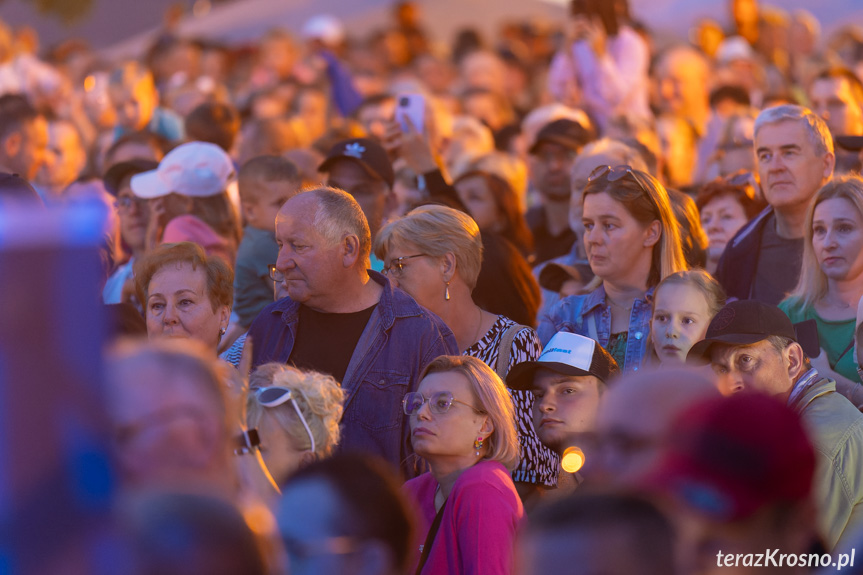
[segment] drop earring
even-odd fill
[[[445,293],[445,301],[449,301],[450,300],[449,285],[450,282],[446,282]]]
[[[480,436],[478,436],[474,443],[474,447],[476,451],[476,456],[480,456],[480,450],[483,446],[483,438]]]

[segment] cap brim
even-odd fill
[[[329,172],[334,164],[338,161],[343,160],[351,161],[363,168],[369,175],[376,179],[386,182],[386,179],[375,171],[366,163],[361,160],[354,157],[340,155],[327,158],[318,168],[318,172]]]
[[[858,151],[863,149],[863,136],[836,136],[836,143],[841,147],[847,150],[854,151]]]
[[[708,363],[710,358],[707,356],[711,347],[715,344],[740,345],[752,345],[770,337],[762,334],[726,334],[721,336],[713,338],[701,340],[694,345],[687,354],[687,363],[700,364],[704,364]]]
[[[164,187],[157,174],[155,169],[150,171],[141,173],[132,177],[130,183],[133,193],[140,198],[149,199],[165,196],[171,193],[171,190]]]
[[[543,139],[538,139],[529,150],[529,154],[535,154],[542,143],[551,143],[559,145],[572,150],[578,151],[583,147],[582,143],[572,139],[556,135],[549,135],[541,137]]]
[[[542,368],[564,375],[571,376],[590,376],[595,375],[589,372],[564,363],[554,362],[528,361],[515,365],[510,371],[506,379],[506,385],[512,389],[519,390],[529,390],[531,388],[536,370]]]
[[[136,174],[154,170],[158,167],[158,162],[149,160],[134,159],[129,161],[120,162],[113,165],[108,169],[103,178],[106,190],[113,195],[116,196],[119,191],[120,183],[130,174]]]

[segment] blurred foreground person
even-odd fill
[[[633,485],[658,462],[662,446],[672,422],[677,415],[695,403],[706,398],[719,396],[714,384],[707,376],[692,369],[670,369],[659,371],[650,371],[621,378],[602,397],[597,418],[597,458],[586,460],[585,475],[593,481],[621,485]]]
[[[833,549],[846,533],[850,535],[863,525],[863,470],[860,465],[860,455],[863,451],[863,414],[836,390],[836,383],[823,377],[813,368],[799,343],[792,322],[779,308],[751,300],[730,302],[712,320],[705,339],[693,346],[687,360],[696,363],[709,362],[718,377],[718,384],[725,393],[758,392],[772,396],[791,407],[801,418],[815,449],[817,462],[813,498],[817,506],[818,527],[828,549]]]
[[[576,573],[611,575],[675,575],[678,571],[675,566],[675,533],[669,520],[651,503],[641,498],[622,494],[581,493],[562,499],[557,499],[537,508],[522,539],[520,546],[519,575],[540,575],[562,572],[561,568],[566,565]]]
[[[492,574],[513,573],[513,548],[516,532],[523,516],[523,507],[510,476],[518,461],[518,446],[512,402],[501,380],[487,365],[478,359],[466,356],[443,356],[432,362],[427,369],[417,391],[405,394],[403,411],[410,416],[411,438],[415,452],[427,461],[432,470],[406,483],[404,488],[419,511],[420,523],[419,535],[424,539],[416,573],[450,575],[477,573]]]
[[[742,394],[731,397],[708,400],[691,407],[673,423],[667,449],[657,470],[646,483],[667,496],[681,542],[681,558],[686,574],[810,573],[805,567],[820,565],[821,554],[814,555],[818,563],[809,563],[816,539],[815,512],[811,498],[816,461],[815,451],[797,414],[774,398],[759,394]],[[780,566],[772,562],[770,552],[775,549],[786,557]]]
[[[118,348],[107,363],[107,403],[113,427],[113,442],[121,483],[128,488],[156,488],[203,491],[231,499],[236,491],[236,476],[232,468],[228,409],[221,378],[216,370],[214,359],[198,343],[158,341],[143,345],[129,345]]]
[[[137,569],[129,572],[141,575],[266,575],[274,572],[267,569],[262,550],[262,543],[250,528],[239,509],[221,498],[191,493],[145,492],[120,501],[120,523],[130,538],[134,561]]]
[[[287,555],[290,575],[400,575],[407,572],[414,529],[413,517],[392,470],[376,457],[340,454],[330,459],[315,462],[297,472],[285,486],[277,515],[279,530]]]

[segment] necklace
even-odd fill
[[[632,309],[633,305],[631,305],[627,307],[621,305],[614,301],[607,295],[606,294],[606,299],[610,304],[612,306],[625,311],[629,311]]]

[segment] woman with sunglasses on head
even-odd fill
[[[279,363],[268,363],[259,367],[251,374],[246,402],[246,421],[249,429],[257,429],[260,441],[260,451],[267,468],[276,484],[281,487],[296,470],[314,461],[331,455],[339,440],[339,423],[343,410],[344,393],[336,381],[330,376],[315,372],[307,372]]]
[[[678,228],[666,189],[650,174],[625,166],[599,166],[590,176],[583,193],[583,216],[585,250],[595,278],[587,287],[593,291],[585,295],[571,296],[559,302],[540,322],[539,336],[545,344],[558,331],[574,332],[596,340],[614,357],[625,373],[638,370],[647,357],[653,290],[664,277],[686,269]]]
[[[413,449],[429,464],[431,471],[406,483],[404,489],[419,510],[421,547],[416,573],[456,575],[463,574],[508,574],[513,572],[513,549],[516,533],[523,515],[523,507],[509,475],[518,459],[518,443],[512,404],[502,380],[483,362],[470,356],[440,356],[427,367],[417,391],[406,394],[403,404],[405,413],[409,416]]]
[[[507,317],[491,313],[479,307],[471,297],[479,276],[483,253],[482,237],[475,221],[464,212],[443,206],[429,205],[414,209],[405,216],[386,225],[376,236],[374,247],[377,257],[385,263],[384,272],[396,286],[407,292],[421,305],[439,316],[453,332],[461,354],[481,359],[503,379],[514,364],[537,359],[541,352],[537,335],[531,327],[519,325]],[[528,392],[514,391],[512,395],[519,424],[519,441],[522,447],[522,460],[512,477],[525,500],[535,490],[555,486],[558,467],[557,456],[540,442],[531,423],[533,396]]]

